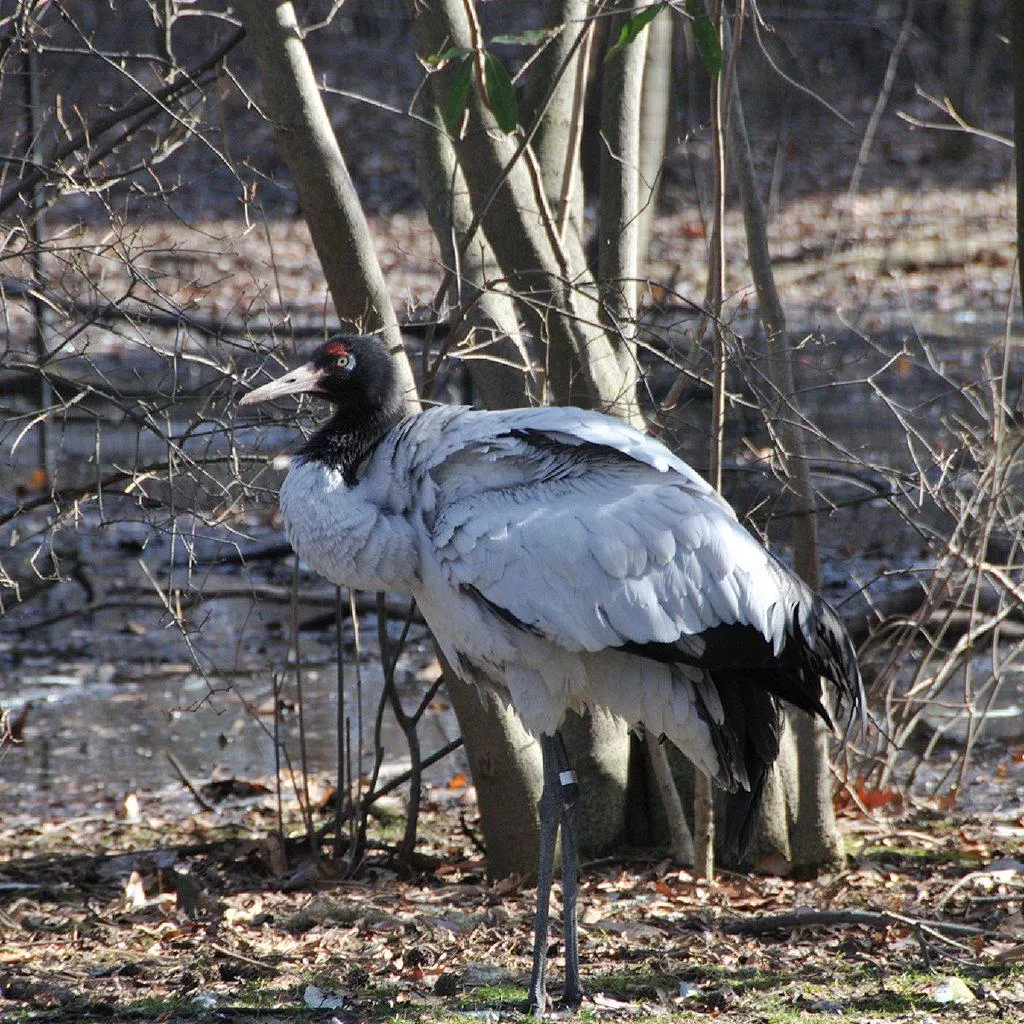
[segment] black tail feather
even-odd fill
[[[745,857],[758,828],[764,790],[770,770],[771,764],[762,764],[756,775],[750,778],[751,790],[739,790],[729,795],[726,802],[722,851],[727,857],[734,857],[736,863],[742,862]],[[748,774],[751,769],[748,764]]]
[[[724,711],[724,728],[732,734],[730,746],[740,752],[750,789],[739,789],[730,794],[726,803],[724,850],[727,854],[735,851],[737,860],[742,860],[756,832],[764,790],[771,767],[778,757],[784,720],[779,700],[757,679],[730,673],[713,673],[712,678],[718,691]]]
[[[862,682],[855,651],[848,632],[835,611],[779,562],[778,571],[793,602],[788,609],[785,633],[777,655],[773,643],[751,624],[724,623],[671,642],[627,642],[621,646],[629,653],[658,661],[691,665],[707,671],[718,692],[723,711],[722,722],[717,722],[698,692],[697,712],[709,726],[720,767],[719,783],[731,791],[727,800],[724,842],[725,851],[743,858],[756,832],[767,777],[778,755],[785,706],[792,706],[822,719],[831,730],[835,728],[827,705],[833,707],[837,720],[842,721],[864,703]]]

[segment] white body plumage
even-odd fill
[[[568,708],[598,705],[671,739],[703,770],[731,788],[748,786],[742,759],[725,757],[711,730],[723,723],[724,709],[707,670],[696,664],[638,656],[639,645],[668,645],[689,636],[699,656],[701,634],[720,625],[751,625],[778,656],[794,619],[810,614],[806,592],[738,522],[731,508],[690,468],[658,442],[611,418],[574,409],[546,408],[491,413],[444,406],[406,418],[390,431],[357,469],[354,484],[321,460],[297,460],[281,489],[281,505],[291,544],[310,566],[334,583],[361,588],[411,591],[448,659],[468,680],[493,688],[512,704],[533,734],[554,733]]]

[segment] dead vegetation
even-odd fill
[[[219,797],[217,808],[175,825],[176,810],[146,800],[136,821],[89,818],[5,829],[0,985],[11,1020],[324,1019],[324,1008],[343,1020],[457,1019],[465,1013],[494,1020],[517,1016],[529,970],[533,894],[510,881],[494,888],[484,882],[484,860],[459,820],[460,790],[441,786],[427,793],[415,867],[397,870],[382,846],[359,879],[337,878],[329,860],[315,870],[300,839],[279,847],[268,835],[276,812],[271,794]],[[758,874],[745,877],[721,873],[711,885],[643,852],[585,869],[581,950],[592,992],[582,1014],[684,1021],[722,1012],[739,1021],[841,1019],[1012,1020],[1024,996],[1022,929],[1024,821],[995,817],[958,823],[937,807],[921,806],[897,823],[883,815],[843,817],[850,859],[847,870],[806,882]]]

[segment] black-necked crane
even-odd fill
[[[576,932],[578,877],[575,811],[579,789],[558,731],[567,710],[602,707],[658,737],[666,737],[721,786],[739,794],[734,831],[741,847],[752,832],[768,771],[777,756],[786,704],[825,719],[851,711],[861,698],[861,681],[851,639],[834,611],[740,525],[733,510],[696,472],[657,441],[609,416],[561,406],[486,412],[446,405],[407,416],[391,356],[379,338],[347,335],[322,343],[307,364],[246,394],[241,405],[301,392],[315,394],[335,406],[333,416],[298,452],[279,493],[287,534],[296,552],[319,573],[340,586],[411,592],[452,668],[467,681],[493,691],[517,712],[542,749],[541,838],[530,1006],[543,1012],[550,887],[558,827],[562,824],[565,1002],[577,1006],[582,996]]]

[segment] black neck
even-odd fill
[[[404,416],[401,410],[380,410],[369,416],[360,416],[357,422],[351,414],[339,408],[332,418],[311,437],[298,451],[298,456],[304,461],[316,460],[342,472],[347,483],[351,486],[357,482],[356,468]]]

